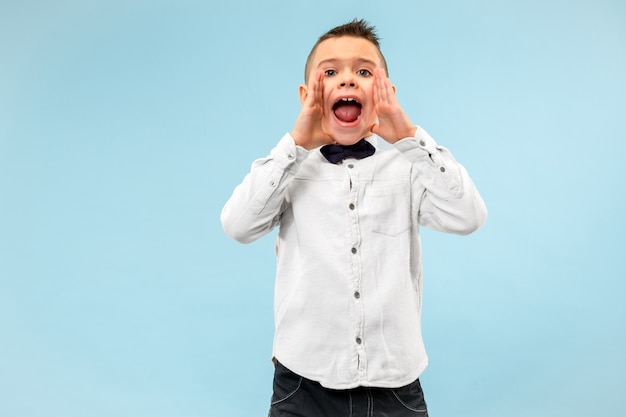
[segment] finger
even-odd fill
[[[382,98],[381,95],[381,79],[380,68],[376,68],[374,71],[374,101],[377,105],[381,100]]]
[[[380,103],[389,104],[389,85],[390,83],[383,69],[376,69],[376,86],[378,90],[379,101]]]
[[[314,72],[310,78],[307,87],[307,95],[305,100],[307,105],[312,108],[316,100],[317,91],[318,85],[318,72]]]
[[[380,124],[374,123],[370,129],[371,132],[375,134],[379,134],[380,130],[379,125]]]
[[[316,85],[315,76],[314,76],[309,80],[308,87],[308,93],[306,99],[306,103],[310,108],[314,100],[315,91]]]
[[[391,104],[395,104],[396,102],[396,92],[393,87],[389,78],[385,78],[384,83],[385,81],[385,91],[387,95],[387,101]]]
[[[385,102],[389,104],[393,103],[395,96],[394,90],[389,78],[385,77],[382,80],[383,87],[382,88],[384,92],[384,96]]]
[[[316,103],[320,105],[321,106],[323,102],[323,88],[324,74],[321,70],[316,72],[316,82],[315,99]]]
[[[375,71],[374,74],[373,96],[374,104],[377,105],[380,101],[380,95],[379,78],[377,74],[377,71]]]
[[[383,79],[378,69],[375,73],[374,86],[374,95],[373,93],[374,103],[379,113],[381,108],[381,107],[385,105],[386,101],[385,87]]]
[[[386,101],[386,95],[384,83],[384,79],[385,77],[383,69],[375,69],[374,92],[375,93],[374,98],[376,104],[384,104]]]

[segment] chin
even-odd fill
[[[371,135],[370,130],[365,128],[361,126],[353,127],[346,127],[335,125],[327,130],[332,138],[337,144],[346,145],[350,145],[354,144],[360,140]]]
[[[349,146],[347,145],[352,145],[356,143],[360,140],[365,136],[356,137],[352,136],[348,137],[340,136],[333,137],[333,138],[336,144],[344,145]]]

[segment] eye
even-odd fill
[[[357,75],[365,77],[368,77],[372,75],[372,74],[369,70],[365,69],[361,69],[357,71]]]
[[[326,77],[330,77],[336,75],[337,73],[336,71],[332,69],[328,69],[327,71],[326,69],[324,73]]]

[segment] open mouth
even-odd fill
[[[362,106],[356,99],[352,98],[342,98],[334,104],[332,108],[333,112],[338,120],[345,123],[351,123],[356,121],[359,117],[361,113]]]

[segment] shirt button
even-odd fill
[[[354,165],[351,163],[346,166],[351,169],[354,168]]]
[[[272,187],[275,187],[276,184],[275,181],[270,181],[269,185]]]
[[[419,143],[421,146],[425,146],[426,144],[424,140],[420,140]]]
[[[289,160],[293,160],[294,159],[294,155],[292,154],[288,154],[287,157]]]
[[[440,167],[440,171],[443,172],[447,171],[446,170],[445,167]]]
[[[349,208],[350,210],[354,210],[355,209],[355,205],[351,203],[350,205],[349,203]]]
[[[357,291],[354,293],[354,297],[357,299],[361,298],[360,297],[360,292]]]
[[[353,247],[351,250],[352,253],[355,254],[357,253],[357,249]]]
[[[362,339],[359,337],[356,338],[356,343],[360,345],[362,343]]]

